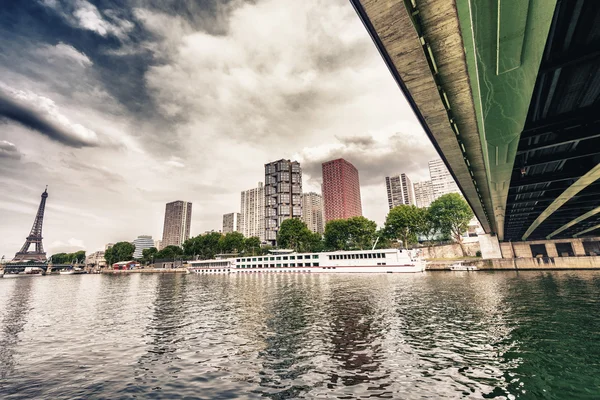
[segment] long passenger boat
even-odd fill
[[[201,274],[246,273],[268,272],[279,273],[290,272],[313,273],[414,273],[424,271],[425,265],[424,261],[408,250],[390,249],[341,251],[313,253],[297,253],[291,250],[275,250],[270,254],[262,256],[249,256],[234,258],[227,258],[208,260],[188,261],[188,268],[190,272]]]

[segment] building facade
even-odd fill
[[[223,214],[223,224],[222,233],[225,234],[235,232],[240,232],[240,227],[239,225],[241,217],[241,213],[233,213]]]
[[[277,233],[281,224],[285,219],[292,218],[302,218],[302,173],[300,165],[297,161],[293,161],[283,159],[265,164],[265,241],[273,245],[276,244]]]
[[[151,236],[143,235],[139,235],[133,242],[135,249],[132,257],[137,259],[142,258],[143,253],[142,255],[143,250],[148,249],[154,247],[154,241]]]
[[[399,205],[416,205],[414,190],[412,182],[406,174],[402,173],[402,174],[386,178],[385,177],[389,210]]]
[[[324,220],[323,197],[319,193],[312,192],[302,194],[303,203],[302,201],[302,219],[310,230],[317,233],[322,234],[324,233]]]
[[[86,256],[86,266],[102,268],[107,266],[107,264],[104,255],[105,257],[105,252],[103,251],[97,251],[95,252],[90,254]]]
[[[262,182],[259,182],[258,187],[241,192],[241,213],[240,223],[241,233],[246,237],[259,237],[262,243],[265,239],[265,190]]]
[[[164,248],[171,245],[181,246],[185,240],[189,239],[192,213],[192,203],[184,201],[175,201],[166,204],[162,243],[162,247]]]
[[[158,239],[160,240],[155,240],[154,242],[154,246],[159,252],[162,248],[162,240]]]
[[[416,206],[420,208],[426,208],[430,206],[434,199],[433,194],[432,181],[424,181],[422,182],[418,182],[414,183],[414,190],[415,196]]]
[[[350,163],[342,158],[322,163],[323,186],[322,186],[325,222],[337,219],[344,219],[356,216],[362,216],[362,210],[359,177],[357,169]]]
[[[454,179],[441,159],[437,159],[429,161],[429,168],[432,186],[433,199],[435,200],[445,194],[452,193],[461,193]]]

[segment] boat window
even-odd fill
[[[312,265],[309,263],[305,263],[306,268],[307,267],[310,267]]]
[[[277,259],[275,260],[281,260],[281,257],[279,256],[275,258]]]
[[[284,267],[288,267],[288,263],[284,263],[283,266]]]
[[[313,254],[312,257],[313,259],[317,259],[320,257],[316,254]]]
[[[313,265],[314,266],[318,267],[320,265],[318,264],[320,263],[317,262],[313,263]]]
[[[238,259],[237,258],[236,262],[240,262],[242,260]]]
[[[270,257],[269,259],[270,261],[274,261],[276,259],[274,257]]]
[[[380,264],[382,265],[386,265],[385,261],[384,263]]]
[[[295,256],[290,256],[290,260],[295,260]]]
[[[262,257],[257,259],[259,260],[257,261],[263,261]]]
[[[295,267],[295,263],[290,263],[290,267]]]
[[[298,255],[297,258],[298,260],[299,258],[299,260],[303,258],[303,256],[302,255]]]
[[[278,262],[277,267],[281,267],[281,263],[279,263]]]
[[[288,256],[283,256],[283,260],[288,260]]]
[[[252,258],[252,261],[255,262],[256,260],[256,258]]]

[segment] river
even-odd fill
[[[308,274],[207,276],[164,274],[46,276],[0,280],[0,399],[86,399],[151,398],[164,399],[287,398],[500,399],[600,399],[600,271],[536,272],[430,272],[421,274],[367,275],[330,275]]]

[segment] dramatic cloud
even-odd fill
[[[117,13],[111,10],[106,10],[103,15],[96,6],[85,0],[76,0],[72,2],[55,0],[42,0],[42,4],[53,9],[61,15],[67,21],[74,26],[83,29],[92,31],[103,37],[113,35],[121,39],[126,37],[127,33],[133,29],[134,24],[124,19],[119,17]]]
[[[29,92],[16,90],[0,83],[0,118],[17,122],[31,129],[38,131],[51,139],[73,147],[94,146],[98,144],[98,139],[96,133],[79,124],[71,122],[65,115],[61,114],[57,106],[51,99]]]
[[[47,58],[45,59],[51,62],[55,60],[55,59],[64,60],[77,63],[82,67],[88,67],[93,64],[91,60],[84,54],[77,51],[73,46],[62,43],[52,46],[46,46],[41,48],[37,50],[37,53]]]
[[[15,159],[17,160],[21,158],[21,154],[17,148],[14,144],[4,140],[0,140],[0,158],[6,158]]]
[[[296,159],[302,163],[305,191],[320,191],[322,161],[344,157],[359,169],[364,215],[382,224],[387,210],[384,176],[406,172],[415,182],[427,178],[427,161],[436,157],[434,151],[348,0],[197,0],[174,1],[150,0],[42,0],[30,1],[8,0],[11,7],[0,7],[0,187],[8,189],[0,192],[0,254],[15,254],[31,226],[42,190],[49,185],[44,235],[46,251],[76,250],[85,243],[88,252],[104,248],[105,243],[133,239],[141,233],[161,237],[165,203],[179,199],[193,202],[192,235],[221,228],[223,214],[240,210],[240,191],[255,187],[264,180],[264,163],[283,158]]]

